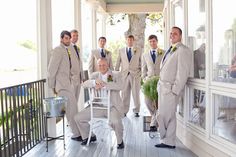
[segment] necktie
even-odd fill
[[[106,56],[103,49],[101,49],[101,55],[104,59]]]
[[[165,61],[166,57],[170,52],[172,48],[172,46],[170,46],[170,47],[165,54],[164,58],[163,59],[163,63]]]
[[[79,59],[79,55],[78,48],[75,44],[74,47],[74,48]]]
[[[70,70],[72,66],[71,59],[71,55],[69,50],[68,49],[67,47],[66,50],[68,55],[70,66]]]
[[[156,56],[155,52],[157,51],[153,50],[151,53],[152,59],[154,64],[155,64]]]
[[[132,57],[131,47],[130,49],[129,47],[127,54],[128,59],[129,63]]]

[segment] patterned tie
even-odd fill
[[[155,52],[157,51],[153,50],[151,53],[152,58],[154,65],[155,63],[156,59],[156,55]]]
[[[71,54],[69,50],[68,49],[67,47],[66,50],[68,55],[70,66],[70,70],[72,66],[71,59]]]
[[[165,54],[164,59],[163,57],[163,62],[164,62],[168,54],[171,52],[172,46],[170,46],[170,47],[166,53]]]
[[[129,48],[127,52],[128,61],[130,62],[130,61],[132,57],[132,55],[131,48]]]
[[[101,49],[101,55],[104,59],[106,56],[103,49]]]
[[[78,48],[75,44],[74,47],[74,48],[79,59],[79,55]]]

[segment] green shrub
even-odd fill
[[[154,76],[150,78],[146,81],[142,83],[142,91],[146,97],[152,100],[153,100],[153,101],[158,99],[157,88],[157,83],[159,79],[159,77],[155,76]]]

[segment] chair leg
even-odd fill
[[[88,139],[86,146],[87,145],[88,147],[91,139],[92,133],[93,124],[91,124],[90,127]]]

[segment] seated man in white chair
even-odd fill
[[[122,105],[121,103],[120,90],[122,90],[122,81],[121,76],[119,72],[111,71],[108,70],[108,63],[106,59],[102,58],[98,60],[98,69],[99,71],[92,74],[90,79],[84,82],[82,86],[85,88],[92,88],[94,87],[96,91],[104,88],[111,91],[110,94],[110,101],[111,107],[110,120],[111,126],[114,130],[117,138],[117,148],[120,149],[124,148],[123,137],[123,128],[122,119],[124,114],[123,111]],[[74,117],[81,134],[83,140],[81,144],[82,145],[86,145],[88,140],[89,132],[90,124],[89,126],[90,116],[90,108],[89,106],[80,112]],[[107,116],[107,111],[103,110],[95,110],[93,114],[94,114],[94,117],[103,117]],[[90,142],[92,142],[96,141],[96,137],[94,134],[91,138]]]

